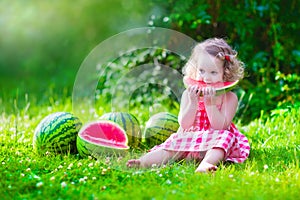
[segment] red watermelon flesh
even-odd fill
[[[93,122],[92,122],[86,125],[81,129],[78,136],[87,142],[100,146],[112,148],[117,149],[128,149],[128,139],[126,134],[124,130],[117,124],[116,123],[104,120]]]
[[[210,86],[215,88],[216,89],[216,93],[219,94],[226,92],[234,88],[234,86],[236,86],[239,81],[240,80],[238,80],[231,82],[221,82],[213,83],[209,84],[204,82],[204,81],[195,80],[190,78],[185,78],[184,81],[185,86],[187,87],[189,85],[198,85],[200,87],[205,87]]]

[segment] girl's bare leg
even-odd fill
[[[162,165],[172,160],[176,160],[180,157],[181,153],[179,152],[163,150],[164,149],[159,149],[149,152],[138,159],[132,159],[127,161],[127,167],[150,167],[155,164],[158,165]]]
[[[205,172],[211,171],[215,171],[217,170],[217,166],[216,165],[220,162],[224,160],[225,153],[223,149],[219,148],[214,148],[208,151],[207,152],[204,158],[196,170],[196,172],[207,173]]]

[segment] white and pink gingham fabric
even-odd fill
[[[166,150],[184,152],[188,155],[188,153],[204,152],[210,149],[215,148],[222,148],[225,152],[225,160],[240,163],[245,161],[249,155],[250,147],[247,138],[242,134],[238,130],[233,123],[232,123],[228,129],[224,130],[215,130],[211,128],[208,117],[206,113],[204,103],[200,100],[197,112],[195,121],[193,126],[187,130],[184,130],[180,128],[177,132],[172,134],[165,142],[152,148],[150,151],[160,148],[162,148]],[[219,105],[219,109],[220,107],[223,105]]]

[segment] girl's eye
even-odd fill
[[[210,72],[214,75],[217,75],[219,73],[215,71]]]
[[[200,74],[203,74],[205,71],[202,69],[199,70]]]

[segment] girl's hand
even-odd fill
[[[192,86],[190,86],[187,88],[188,94],[189,99],[193,102],[198,102],[200,96],[201,90],[202,89],[198,87],[200,86],[194,85]]]
[[[216,105],[216,101],[217,99],[215,95],[216,95],[216,89],[213,87],[210,86],[202,88],[202,93],[204,97],[204,101],[206,105]]]
[[[202,93],[205,98],[205,96],[208,97],[215,96],[216,92],[216,89],[214,87],[208,86],[207,87],[203,87],[202,89]]]

